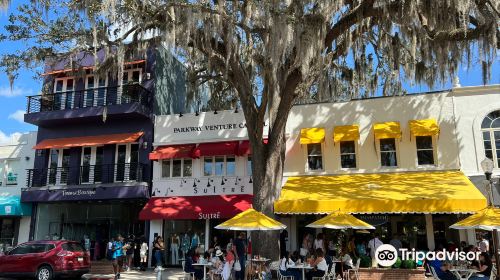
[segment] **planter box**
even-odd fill
[[[380,268],[359,268],[359,280],[426,280],[425,273],[425,269],[394,269],[386,268],[388,269]],[[355,280],[353,273],[351,273],[350,278],[351,280]]]

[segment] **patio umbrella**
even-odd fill
[[[231,230],[240,231],[255,231],[278,230],[286,229],[285,225],[251,208],[238,214],[232,218],[216,226],[215,229]]]
[[[339,211],[336,211],[323,218],[312,223],[306,226],[312,228],[318,228],[341,229],[357,229],[361,230],[372,229],[376,229],[373,226],[357,218],[350,214]]]
[[[496,208],[492,206],[490,206],[470,216],[465,219],[454,224],[449,228],[458,229],[480,229],[488,231],[500,230],[500,209]]]

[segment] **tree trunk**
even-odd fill
[[[253,207],[257,210],[272,218],[276,218],[274,211],[274,203],[279,197],[280,189],[282,182],[282,178],[285,155],[285,141],[284,134],[280,138],[274,149],[270,149],[269,145],[260,145],[261,149],[253,150],[252,158],[253,164],[253,180],[254,192]],[[279,231],[260,231],[252,233],[252,254],[257,254],[276,261],[279,257]]]

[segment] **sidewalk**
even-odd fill
[[[120,275],[120,280],[157,280],[157,273],[152,270],[144,271],[138,271],[122,272]],[[162,271],[161,280],[178,280],[183,279],[183,271],[179,268],[169,268]],[[114,279],[114,274],[85,274],[81,279],[92,280],[101,280]]]

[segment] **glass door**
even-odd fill
[[[102,169],[103,147],[101,146],[97,147],[82,147],[81,168],[81,183],[88,183],[92,184],[94,183],[98,183],[102,181]]]
[[[139,145],[135,143],[136,144],[123,144],[117,145],[116,156],[115,161],[116,165],[115,170],[115,182],[132,181],[136,181],[140,175],[138,171],[139,169]]]
[[[125,181],[125,166],[127,159],[127,146],[129,145],[124,144],[122,145],[117,145],[116,157],[115,174],[115,182],[120,182]]]
[[[56,110],[69,109],[73,108],[74,104],[74,78],[59,78],[55,80],[54,84],[54,88],[53,109]]]
[[[70,156],[69,149],[51,149],[50,152],[48,165],[48,169],[47,184],[50,185],[56,185],[67,184],[68,174],[69,176],[69,170]]]
[[[138,92],[131,86],[127,86],[133,84],[139,84],[141,83],[142,73],[142,69],[127,69],[129,70],[124,70],[122,82],[123,86],[122,88],[123,88],[120,100],[121,100],[121,103],[125,104],[129,103],[136,102],[139,100]]]

